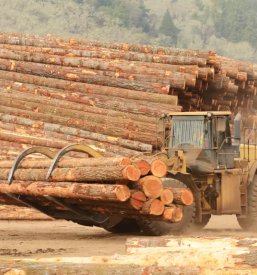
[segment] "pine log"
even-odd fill
[[[57,116],[52,116],[41,114],[31,111],[16,109],[21,107],[18,102],[16,104],[13,100],[3,99],[0,103],[6,105],[0,105],[0,112],[17,116],[21,117],[30,118],[44,122],[67,126],[68,125],[75,128],[84,130],[92,132],[106,135],[119,137],[125,139],[133,140],[141,142],[155,146],[160,146],[160,143],[157,142],[157,135],[155,136],[138,132],[132,132],[128,130],[119,129],[112,126],[108,128],[102,126],[98,127],[98,126],[91,123],[86,122],[82,120],[65,118]],[[10,106],[15,106],[15,108],[5,107],[7,105]],[[57,148],[54,146],[47,146],[50,147]]]
[[[160,159],[156,159],[151,162],[151,168],[150,170],[152,175],[153,175],[160,178],[164,177],[167,173],[167,167],[165,163],[161,160]]]
[[[133,190],[135,191],[131,191],[131,196],[128,202],[128,203],[130,207],[137,210],[141,210],[143,206],[143,205],[146,201],[146,197],[143,192],[139,191],[135,190],[137,191]]]
[[[146,214],[160,216],[158,215],[162,215],[164,211],[164,205],[160,200],[156,199],[149,199],[149,200],[145,202],[142,208],[142,212]]]
[[[97,114],[93,114],[86,111],[79,111],[72,109],[73,104],[65,101],[60,101],[60,103],[65,103],[59,107],[58,102],[53,103],[53,100],[46,99],[42,97],[28,94],[24,93],[18,93],[14,91],[7,91],[0,88],[0,100],[8,99],[12,99],[16,102],[21,102],[19,101],[26,102],[26,105],[22,105],[21,108],[31,110],[35,110],[39,113],[71,118],[84,120],[90,122],[101,125],[102,124],[107,127],[110,125],[115,125],[115,127],[120,128],[128,129],[132,131],[149,132],[155,132],[157,123],[154,125],[137,121],[125,120],[127,119],[110,117],[103,115]]]
[[[128,200],[131,194],[129,189],[126,185],[92,184],[77,183],[65,182],[33,182],[13,181],[11,185],[10,185],[5,182],[0,182],[0,193],[11,193],[23,195],[36,196],[43,196],[47,195],[50,196],[63,198],[84,199],[106,201],[119,201],[123,202]]]
[[[56,89],[62,89],[69,92],[70,95],[73,92],[77,92],[85,94],[92,94],[116,97],[135,100],[142,100],[142,98],[147,102],[152,102],[168,104],[177,105],[177,98],[173,96],[163,95],[152,93],[141,93],[137,91],[126,89],[96,85],[84,83],[80,83],[71,81],[62,80],[54,78],[47,78],[38,76],[34,76],[17,73],[4,71],[0,71],[0,77],[2,81],[7,80],[17,82],[38,85],[37,89],[45,87]]]
[[[54,47],[54,43],[57,48],[65,48],[69,49],[75,46],[83,46],[82,49],[88,46],[95,47],[99,47],[107,49],[112,49],[120,51],[129,51],[143,53],[149,53],[162,55],[185,56],[196,56],[201,57],[207,59],[210,64],[214,64],[216,60],[217,53],[209,51],[197,50],[180,49],[176,48],[164,47],[158,47],[150,45],[131,44],[125,43],[120,43],[106,42],[96,41],[81,39],[71,39],[63,37],[57,36],[40,36],[19,34],[1,33],[0,40],[2,44],[8,44],[43,47],[43,46],[50,47]]]
[[[24,127],[30,127],[34,129],[39,129],[43,130],[47,132],[55,132],[64,134],[67,136],[72,136],[79,137],[83,139],[88,139],[98,141],[102,143],[108,143],[126,148],[128,148],[139,151],[152,151],[152,146],[147,144],[142,143],[137,141],[133,141],[99,134],[81,130],[74,128],[62,126],[58,124],[45,123],[41,121],[37,120],[33,120],[22,117],[13,116],[6,114],[0,113],[0,121],[4,122],[4,123],[20,125]],[[13,146],[13,143],[8,143],[7,146]],[[16,143],[15,146],[23,146]],[[1,105],[0,108],[1,110]]]
[[[164,188],[162,193],[160,197],[160,200],[165,204],[163,205],[168,205],[172,204],[173,200],[173,192],[172,190],[168,188]],[[1,168],[1,164],[0,162],[0,166]]]
[[[160,197],[162,193],[163,189],[162,183],[160,179],[154,176],[147,176],[142,178],[137,182],[132,184],[133,188],[139,189],[143,191],[145,195],[149,198],[155,199]]]
[[[55,168],[52,173],[48,181],[57,182],[67,181],[82,182],[112,181],[125,180],[135,181],[139,180],[140,176],[140,172],[137,168],[132,165],[127,166],[109,166],[85,167],[63,168]],[[45,181],[48,169],[17,169],[14,174],[14,179],[20,181]],[[0,180],[7,180],[9,175],[10,171],[9,169],[0,169]]]
[[[141,102],[133,100],[128,100],[115,97],[112,97],[112,101],[109,96],[93,95],[85,95],[82,93],[78,93],[74,94],[60,90],[53,89],[49,89],[42,87],[41,88],[31,89],[18,89],[18,91],[24,92],[43,97],[48,97],[49,101],[53,101],[53,104],[58,101],[58,104],[66,104],[72,105],[66,101],[77,102],[72,108],[78,110],[87,110],[92,113],[97,113],[105,115],[110,115],[108,109],[113,110],[125,113],[130,113],[138,115],[142,115],[150,117],[158,117],[159,119],[161,113],[164,112],[180,111],[182,107],[173,105],[152,103],[146,102]],[[154,119],[148,119],[146,118],[128,114],[124,114],[125,118],[127,117],[136,120],[145,122],[150,123],[154,122]],[[123,114],[119,113],[111,116],[118,117]],[[65,103],[61,103],[60,100],[67,102]],[[100,110],[99,108],[107,109],[108,110]],[[89,108],[83,105],[91,106]],[[7,89],[11,89],[8,86]]]
[[[9,206],[0,206],[0,220],[28,220],[32,221],[39,220],[48,220],[50,221],[54,219],[49,217],[50,216],[45,215],[42,213],[33,209],[25,207]]]
[[[146,116],[112,110],[95,107],[92,104],[92,100],[90,105],[78,103],[78,98],[84,103],[83,100],[84,94],[80,93],[76,93],[76,96],[71,93],[69,94],[59,89],[49,89],[45,87],[38,86],[9,81],[0,79],[0,88],[7,92],[12,91],[10,92],[16,91],[16,93],[22,94],[22,93],[31,98],[30,102],[33,102],[41,99],[46,101],[53,106],[67,108],[90,113],[102,115],[110,117],[127,119],[147,123],[152,124],[156,123],[156,118],[151,118]],[[105,96],[99,98],[105,99],[109,99]],[[120,100],[116,97],[111,97],[115,100]],[[135,101],[127,100],[125,101],[129,103]],[[144,102],[144,105],[148,105],[148,102]],[[99,99],[96,96],[95,100]]]
[[[79,159],[79,160],[75,158],[67,159],[61,159],[58,163],[56,167],[61,168],[85,167],[111,166],[117,166],[121,165],[126,166],[131,165],[131,161],[129,158],[123,157],[114,157],[112,158],[91,158]],[[50,168],[52,161],[47,159],[45,160],[39,160],[35,161],[31,160],[27,160],[25,159],[19,164],[19,168],[22,169],[45,169]],[[13,164],[12,162],[0,162],[0,165],[1,169],[6,168],[12,168]]]
[[[194,201],[194,197],[191,191],[188,189],[171,188],[171,189],[173,192],[174,197],[173,201],[175,204],[184,205],[188,205],[186,206],[192,205]]]
[[[150,171],[150,165],[147,161],[143,160],[138,160],[140,161],[133,161],[133,165],[139,169],[141,173],[141,176],[146,176]]]
[[[0,59],[0,70],[11,71],[28,74],[40,76],[57,78],[58,79],[69,80],[77,82],[81,82],[100,85],[105,86],[109,86],[122,88],[154,93],[168,94],[171,86],[162,84],[136,81],[131,81],[123,79],[116,79],[109,77],[107,77],[100,73],[95,71],[84,69],[59,66],[51,65],[46,65],[38,63],[14,61],[4,60],[6,59]]]
[[[108,60],[97,58],[98,59],[90,58],[83,58],[83,62],[78,64],[74,63],[74,57],[83,57],[78,50],[69,49],[51,48],[36,47],[30,46],[26,46],[2,44],[0,49],[6,49],[11,51],[15,51],[24,52],[32,54],[39,54],[63,56],[62,60],[69,66],[76,66],[85,67],[89,69],[96,69],[112,71],[124,72],[136,74],[149,74],[162,76],[166,75],[167,76],[171,75],[173,72],[188,73],[198,75],[198,66],[194,65],[189,65],[185,66],[179,65],[172,65],[157,63],[131,61],[117,60]],[[73,62],[70,62],[70,57],[64,57],[69,56],[73,57]]]

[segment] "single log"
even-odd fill
[[[81,82],[100,85],[105,86],[109,86],[122,88],[153,93],[168,94],[171,86],[162,84],[137,81],[133,81],[122,79],[117,79],[110,77],[105,76],[95,71],[85,69],[65,67],[52,65],[46,65],[38,63],[14,61],[4,60],[6,59],[0,59],[0,70],[11,71],[22,73],[40,76],[57,78],[58,79],[69,80],[77,82]]]
[[[45,196],[45,195],[63,198],[84,199],[106,201],[119,201],[123,202],[128,200],[131,194],[129,189],[126,185],[92,184],[77,183],[65,182],[33,182],[13,181],[11,185],[10,185],[5,182],[0,182],[0,193],[11,193],[23,195],[36,196]]]
[[[151,168],[150,170],[152,174],[153,175],[160,178],[164,177],[167,173],[167,167],[165,163],[161,160],[160,159],[156,159],[151,162]]]
[[[3,99],[0,103],[6,105],[0,105],[0,112],[13,115],[21,117],[30,118],[44,122],[67,126],[68,125],[75,128],[84,130],[105,135],[111,136],[118,137],[125,139],[133,140],[149,144],[154,146],[158,146],[161,144],[157,142],[157,134],[155,136],[138,132],[132,132],[128,130],[119,129],[112,126],[106,128],[103,126],[97,127],[99,126],[92,124],[94,123],[89,123],[85,121],[76,119],[71,119],[52,115],[50,116],[45,114],[41,114],[31,111],[16,109],[21,107],[18,102],[16,104],[13,100]],[[16,108],[4,107],[7,105],[9,106],[13,106]],[[47,146],[50,147],[57,148],[54,146]]]
[[[33,209],[25,207],[9,206],[0,206],[0,220],[29,220],[33,221],[38,220],[48,220],[50,221],[54,219],[49,217],[50,216],[45,215],[42,213]]]
[[[11,116],[11,115],[0,113],[0,120],[5,123],[12,124],[20,125],[33,128],[34,129],[40,129],[49,132],[55,132],[64,134],[67,136],[72,136],[79,137],[84,139],[88,139],[111,144],[116,145],[123,147],[141,151],[151,151],[153,146],[136,141],[127,140],[99,134],[81,130],[74,128],[62,126],[58,124],[47,123],[37,120],[33,120],[22,117]],[[8,143],[8,147],[13,145]],[[19,146],[16,142],[15,147]]]
[[[126,180],[135,181],[139,180],[140,176],[140,172],[137,168],[132,165],[127,166],[109,166],[85,167],[63,168],[55,168],[52,173],[51,178],[47,181],[60,182],[65,181],[84,182],[111,181]],[[15,180],[30,181],[45,181],[48,169],[19,169],[15,171],[14,178]],[[10,171],[9,169],[0,169],[0,180],[7,180],[9,175]]]
[[[136,190],[132,191],[131,192],[131,196],[128,202],[128,204],[129,204],[131,208],[138,210],[141,210],[143,206],[146,201],[146,197],[143,192],[139,191],[134,191]]]
[[[164,210],[164,205],[160,200],[156,199],[149,199],[149,200],[145,202],[142,208],[142,212],[146,214],[154,215],[158,216],[163,214]]]
[[[163,205],[168,205],[172,204],[173,200],[173,192],[172,190],[168,188],[164,188],[162,193],[160,197],[161,201],[165,204]],[[0,162],[0,166],[1,168],[1,164]]]
[[[163,189],[162,183],[160,179],[154,176],[147,176],[140,179],[140,180],[132,185],[134,188],[141,189],[145,194],[148,198],[156,199],[157,198],[161,196]]]
[[[67,159],[62,159],[58,162],[57,167],[60,168],[87,167],[110,166],[117,166],[121,165],[126,166],[131,165],[131,161],[129,158],[123,157],[114,157],[112,158],[91,158],[79,159],[79,162],[77,158]],[[27,160],[25,159],[19,164],[19,168],[22,169],[45,169],[49,168],[52,162],[52,161],[47,159],[45,160],[39,160],[35,161],[31,160]],[[12,162],[0,162],[0,165],[1,169],[6,168],[12,168],[13,164]]]
[[[174,199],[175,200],[173,200],[175,204],[187,205],[192,205],[194,201],[194,197],[191,191],[188,189],[171,188],[172,192],[173,190]]]
[[[143,160],[139,160],[141,161],[137,161],[133,162],[133,165],[139,169],[141,173],[141,176],[146,176],[150,171],[150,165],[147,161]]]

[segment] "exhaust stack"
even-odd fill
[[[237,144],[240,144],[241,138],[241,121],[242,117],[240,113],[238,113],[235,118],[234,123],[234,137],[237,139],[233,141],[235,142],[233,143]]]

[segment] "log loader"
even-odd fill
[[[257,128],[250,129],[250,135],[241,139],[241,114],[237,115],[234,121],[234,136],[231,136],[229,123],[231,118],[231,112],[202,112],[188,113],[177,113],[163,114],[159,121],[157,144],[162,144],[161,149],[150,154],[166,163],[168,173],[161,180],[164,187],[190,189],[194,196],[194,204],[180,206],[183,216],[182,221],[174,223],[156,220],[150,220],[118,215],[109,215],[105,213],[98,213],[87,208],[83,211],[60,199],[49,196],[43,198],[70,211],[46,211],[48,204],[43,206],[29,200],[26,197],[11,193],[5,194],[13,199],[36,209],[56,219],[66,219],[85,226],[95,226],[102,227],[111,232],[119,233],[143,231],[146,235],[184,234],[191,226],[205,227],[212,215],[236,215],[239,222],[243,229],[249,229],[257,223],[257,177],[256,173],[257,169],[257,143],[249,143],[255,137]],[[46,149],[31,148],[22,153],[16,160],[9,177],[8,184],[12,182],[15,171],[23,158],[32,153],[40,153],[54,159],[47,175],[49,178],[59,159],[72,150],[85,152],[93,157],[98,158],[102,156],[86,145],[71,145],[54,155]],[[167,125],[172,125],[169,131],[167,136]]]

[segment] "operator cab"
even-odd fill
[[[239,156],[239,141],[232,143],[236,138],[231,138],[229,122],[231,113],[229,112],[199,112],[193,113],[172,113],[165,117],[172,122],[170,134],[166,139],[165,147],[168,152],[169,158],[174,157],[176,151],[181,150],[187,158],[187,167],[189,171],[195,174],[200,173],[213,173],[214,170],[234,168],[234,158]]]

